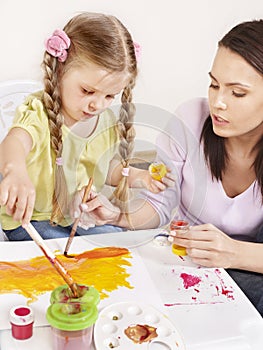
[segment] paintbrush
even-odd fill
[[[50,262],[65,281],[68,285],[73,293],[73,297],[77,297],[79,296],[78,291],[78,286],[74,281],[68,272],[57,258],[55,255],[45,243],[41,236],[40,235],[31,223],[27,224],[29,225],[23,225],[24,229],[27,231],[30,236],[39,247]]]
[[[75,219],[70,235],[67,242],[66,247],[64,251],[64,256],[69,257],[74,257],[67,254],[67,253],[69,249],[76,232],[79,222],[81,218],[82,212],[79,217]],[[91,177],[85,189],[82,201],[82,204],[86,202],[88,198],[89,192],[90,194],[91,187],[93,183],[93,179]]]

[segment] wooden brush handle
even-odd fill
[[[78,292],[77,285],[71,276],[48,246],[46,244],[40,235],[31,223],[29,224],[24,226],[24,228],[28,233],[32,239],[39,247],[50,262],[68,285],[70,288],[72,292],[74,297],[78,297]]]
[[[74,221],[74,225],[73,226],[64,251],[64,255],[67,256],[67,253],[69,249],[76,232],[79,222],[81,218],[81,213],[80,216]],[[87,200],[93,183],[93,179],[91,178],[90,177],[88,184],[85,188],[85,190],[82,201],[82,205],[84,202],[85,204]]]

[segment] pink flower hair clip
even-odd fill
[[[134,48],[136,59],[137,61],[141,58],[142,48],[140,44],[136,42],[133,42]]]
[[[53,33],[51,37],[47,38],[45,41],[45,47],[47,52],[54,57],[57,57],[60,62],[65,62],[66,59],[68,54],[67,50],[69,49],[70,45],[70,40],[66,33],[62,30],[58,29],[56,29]]]

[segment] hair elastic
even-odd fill
[[[56,157],[56,165],[61,166],[63,166],[63,161],[62,157],[58,157],[57,159]]]
[[[70,40],[68,36],[63,30],[58,29],[57,28],[49,38],[45,40],[45,47],[47,52],[54,57],[57,57],[60,62],[65,62],[66,59],[68,54],[67,49],[69,49],[70,45]]]
[[[142,48],[140,44],[136,42],[133,42],[134,48],[136,58],[137,62],[139,60],[141,56]]]
[[[122,175],[128,177],[129,176],[129,172],[130,168],[128,167],[124,167],[122,170]]]

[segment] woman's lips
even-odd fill
[[[213,123],[217,125],[222,125],[220,126],[224,125],[229,124],[229,122],[223,118],[217,115],[213,115],[212,117]]]

